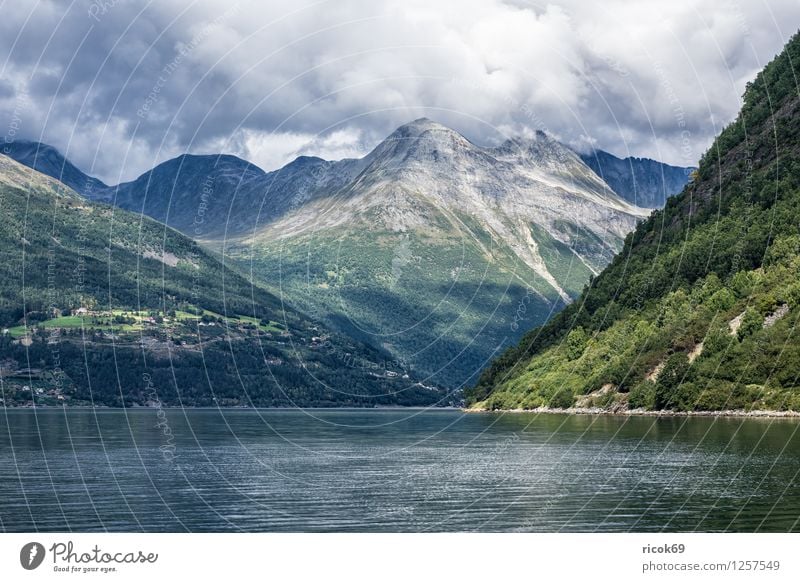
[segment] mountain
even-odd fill
[[[620,247],[625,234],[647,213],[618,198],[574,152],[541,132],[532,139],[509,140],[495,149],[476,146],[458,133],[427,119],[419,119],[399,128],[363,159],[318,164],[311,188],[307,188],[274,219],[247,236],[223,243],[225,255],[238,262],[290,303],[354,337],[389,350],[412,368],[426,373],[437,382],[456,388],[469,380],[495,352],[520,336],[521,329],[542,322],[572,300]]]
[[[265,225],[302,204],[306,198],[340,187],[353,177],[358,160],[330,162],[317,158],[303,156],[277,171],[267,173],[247,161],[232,155],[190,155],[186,154],[163,163],[133,181],[93,192],[91,198],[152,217],[199,240],[224,240],[252,234]]]
[[[453,403],[443,390],[419,383],[386,353],[330,331],[320,322],[312,321],[292,309],[185,236],[149,218],[91,202],[59,182],[0,155],[0,206],[4,219],[0,227],[0,373],[5,404],[32,404],[169,405],[304,406],[422,404]]]
[[[673,166],[645,158],[629,157],[622,159],[602,150],[595,150],[580,154],[581,159],[605,181],[614,192],[627,201],[637,206],[647,208],[662,208],[669,197],[681,192],[688,182],[691,172],[696,168]]]
[[[747,87],[738,119],[724,129],[701,160],[695,178],[682,193],[668,200],[664,209],[656,211],[625,239],[624,249],[577,300],[547,323],[526,335],[522,342],[494,361],[468,393],[469,403],[476,408],[599,407],[615,410],[642,409],[694,410],[751,409],[800,410],[800,344],[796,337],[800,300],[800,139],[800,96],[793,66],[800,58],[800,36],[795,35],[783,50]]]
[[[329,162],[318,158],[302,156],[278,171],[268,173],[247,161],[232,155],[183,155],[162,163],[130,182],[110,186],[83,173],[53,147],[39,142],[17,141],[3,146],[2,153],[22,164],[60,181],[92,201],[106,203],[154,218],[196,239],[209,238],[215,240],[250,234],[257,228],[302,202],[304,195],[331,186],[343,185],[336,180],[348,179],[347,167],[358,161]]]
[[[37,142],[21,140],[3,144],[2,153],[24,165],[61,182],[77,192],[91,199],[98,193],[105,192],[109,187],[101,181],[82,172],[67,159],[55,148],[49,145]]]
[[[261,190],[265,174],[263,170],[237,157],[228,155],[183,155],[159,165],[132,182],[121,184],[97,194],[95,198],[128,210],[145,214],[185,233],[193,233],[205,225],[213,225],[212,235],[223,236],[228,222],[234,222],[239,229],[246,230],[250,219],[258,215],[260,199],[264,196]],[[227,220],[231,207],[242,206],[241,212],[233,215],[233,221]],[[214,222],[206,219],[206,215],[216,217]],[[224,206],[218,205],[218,199],[224,201]]]
[[[494,354],[519,339],[524,329],[541,323],[576,297],[592,276],[598,273],[621,247],[623,238],[647,212],[622,200],[575,152],[540,131],[529,139],[512,139],[492,149],[475,145],[453,130],[427,119],[420,119],[399,128],[364,158],[333,161],[303,156],[277,171],[265,172],[242,159],[226,155],[187,155],[165,162],[131,182],[93,191],[90,198],[155,218],[224,255],[289,304],[329,326],[389,353],[412,369],[420,370],[437,383],[456,388],[469,382]]]

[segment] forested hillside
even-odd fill
[[[691,184],[627,236],[623,250],[574,303],[545,325],[530,332],[518,346],[507,351],[488,368],[467,398],[477,408],[591,407],[690,410],[749,409],[800,409],[800,348],[796,328],[800,302],[800,99],[795,71],[800,61],[800,39],[796,35],[779,55],[747,86],[740,115],[718,137],[702,160]]]

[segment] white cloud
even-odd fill
[[[0,25],[3,125],[7,125],[15,100],[7,87],[27,84],[32,104],[21,123],[28,137],[67,147],[75,162],[109,180],[128,179],[180,151],[236,153],[270,170],[299,153],[324,157],[348,157],[376,143],[398,125],[423,115],[453,126],[475,142],[491,143],[505,135],[543,128],[573,144],[590,142],[615,153],[647,156],[678,164],[694,164],[715,134],[736,114],[745,83],[775,55],[800,23],[800,5],[794,0],[696,0],[668,3],[661,0],[590,2],[574,0],[539,2],[488,0],[336,0],[291,4],[246,0],[222,2],[165,0],[143,9],[125,1],[113,4],[97,23],[86,15],[86,6],[41,4],[9,12]],[[161,76],[163,80],[151,113],[144,118],[136,115]]]

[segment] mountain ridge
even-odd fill
[[[77,192],[91,199],[93,192],[103,191],[110,187],[100,180],[84,173],[73,164],[54,147],[40,142],[21,140],[3,144],[2,153],[24,165],[40,172],[63,183]]]
[[[145,210],[145,214],[163,221],[166,215],[164,204],[173,201],[180,204],[187,190],[201,191],[203,180],[181,179],[196,173],[203,166],[202,173],[214,179],[225,178],[234,193],[226,192],[222,198],[232,200],[249,198],[253,179],[262,179],[257,194],[264,198],[277,193],[278,199],[282,197],[282,189],[297,176],[298,169],[311,166],[322,178],[345,173],[352,179],[367,162],[370,154],[360,159],[325,160],[315,156],[299,156],[281,168],[267,172],[250,162],[231,154],[182,154],[159,164],[131,181],[110,186],[82,172],[55,148],[43,143],[20,140],[5,145],[3,153],[23,164],[59,180],[90,199],[110,203],[116,200],[119,207],[134,211]],[[621,159],[600,149],[589,153],[577,153],[582,161],[615,193],[626,201],[647,208],[658,207],[649,202],[659,195],[652,192],[655,187],[663,198],[678,192],[682,186],[676,174],[691,169],[672,166],[646,158],[629,157]],[[501,158],[503,152],[523,152],[538,141],[553,139],[538,129],[533,138],[511,137],[495,148],[478,146],[457,132],[439,123],[423,117],[402,125],[373,150],[371,154],[387,143],[424,138],[424,132],[440,133]],[[641,165],[653,166],[671,176],[660,186],[646,185],[635,177]],[[241,221],[249,226],[231,231],[233,236],[250,231],[253,219]],[[238,217],[247,215],[253,208],[261,208],[265,200],[250,204]],[[190,235],[191,225],[184,224],[178,219],[177,224],[169,224]],[[306,179],[305,187],[323,188],[328,184],[312,184]],[[272,219],[271,208],[267,200],[265,220]],[[171,214],[179,217],[188,213],[177,208]],[[214,228],[214,235],[225,233],[226,229]],[[172,185],[168,190],[158,186],[162,182]],[[156,207],[147,207],[147,200],[155,201]],[[630,171],[619,170],[621,165],[630,167]],[[332,187],[342,186],[341,182],[335,182]],[[153,192],[146,192],[155,183]]]

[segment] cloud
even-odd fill
[[[56,145],[81,167],[110,182],[128,179],[181,152],[221,151],[244,156],[270,170],[301,154],[333,158],[361,155],[401,123],[425,115],[455,128],[477,143],[494,143],[507,136],[543,129],[576,146],[590,143],[620,155],[646,156],[681,165],[694,164],[717,132],[736,115],[744,86],[780,49],[800,24],[800,5],[794,0],[699,0],[675,3],[652,0],[591,2],[572,0],[541,2],[486,0],[335,0],[286,3],[251,0],[139,3],[122,0],[25,3],[4,15],[0,28],[0,132],[15,122],[16,134]]]

